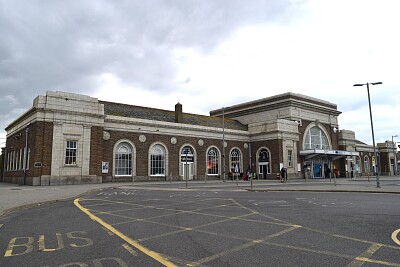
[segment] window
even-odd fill
[[[237,164],[239,170],[238,170],[240,173],[241,154],[239,150],[235,148],[236,149],[232,149],[230,156],[230,170],[231,172],[235,172],[235,168]]]
[[[18,151],[14,151],[14,165],[13,169],[14,171],[18,169]]]
[[[292,167],[292,163],[293,165],[292,160],[292,150],[288,150],[287,152],[288,160],[288,167]]]
[[[304,149],[321,149],[325,150],[329,149],[328,139],[324,133],[320,128],[316,127],[311,127],[307,132],[304,144]]]
[[[115,154],[115,175],[118,176],[130,176],[132,173],[132,150],[130,145],[126,143],[121,143],[117,146]]]
[[[22,154],[23,156],[22,148],[20,149],[19,158],[19,170],[25,169],[24,168],[22,164]]]
[[[369,168],[370,170],[369,164],[369,160],[368,156],[365,156],[364,159],[364,171],[366,174],[370,172]]]
[[[76,165],[77,153],[77,141],[73,140],[68,140],[66,143],[66,148],[65,161],[65,165]]]
[[[10,169],[10,153],[7,153],[7,169],[5,170],[9,171]]]
[[[11,167],[11,153],[8,153],[7,156],[7,171],[10,171],[11,169],[10,165]]]
[[[29,170],[30,156],[30,149],[28,146],[28,153],[27,157],[26,170]]]
[[[150,157],[151,164],[150,171],[150,175],[155,176],[164,176],[165,174],[165,161],[166,159],[165,150],[163,146],[157,144],[156,146],[155,144],[151,150],[151,159]]]
[[[17,170],[18,166],[18,151],[14,151],[14,165],[13,169],[14,171]]]
[[[211,147],[208,151],[207,156],[207,173],[210,175],[218,175],[219,173],[219,167],[218,163],[219,159],[219,155],[218,151],[215,147]]]

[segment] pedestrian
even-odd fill
[[[286,177],[285,178],[286,172],[286,171],[284,167],[282,167],[280,171],[281,177],[281,182],[283,183],[284,182]]]
[[[331,178],[331,171],[329,167],[326,167],[325,172],[325,178]]]

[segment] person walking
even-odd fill
[[[282,167],[280,171],[281,177],[281,181],[282,183],[285,182],[286,175],[286,171],[284,167]]]

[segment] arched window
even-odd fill
[[[329,149],[329,145],[328,140],[324,132],[319,128],[315,126],[314,126],[307,131],[304,144],[304,149],[320,149],[327,150]]]
[[[162,145],[158,144],[156,144],[151,148],[150,167],[150,175],[155,176],[165,176],[166,156],[165,149]]]
[[[219,155],[218,151],[215,147],[211,147],[208,151],[207,156],[207,173],[210,175],[218,175],[219,173],[219,164],[218,166],[219,159]]]
[[[115,175],[118,176],[131,176],[132,174],[132,150],[131,146],[127,143],[119,143],[115,151]]]
[[[237,165],[238,171],[239,172],[241,172],[241,153],[239,149],[235,148],[231,150],[230,157],[230,170],[231,172],[235,172],[235,169]]]

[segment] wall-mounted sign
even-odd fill
[[[102,162],[102,173],[108,173],[109,167],[109,162]]]
[[[42,163],[40,162],[34,162],[34,166],[35,168],[39,168],[42,167]]]
[[[188,156],[184,155],[181,155],[181,162],[183,163],[187,162],[190,163],[194,162],[194,157],[191,155],[186,155]]]

